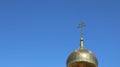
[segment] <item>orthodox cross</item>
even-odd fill
[[[84,22],[80,22],[80,24],[78,24],[78,28],[80,28],[80,36],[81,38],[83,34],[82,29],[85,25]]]

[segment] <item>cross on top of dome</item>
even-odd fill
[[[79,23],[78,28],[80,28],[80,48],[84,48],[84,47],[83,34],[82,29],[85,25],[84,22],[80,22],[80,25]]]
[[[84,22],[80,22],[80,24],[78,24],[78,28],[80,28],[80,36],[81,38],[83,34],[82,30],[84,26],[86,26]]]

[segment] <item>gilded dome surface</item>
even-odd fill
[[[80,49],[76,50],[70,54],[67,60],[67,67],[74,67],[76,66],[71,66],[71,64],[81,62],[81,63],[85,62],[86,65],[90,65],[85,67],[97,67],[98,66],[98,62],[97,59],[94,54],[90,51],[83,48],[78,48]],[[79,67],[78,65],[77,67]],[[80,65],[80,67],[81,67],[81,66]]]

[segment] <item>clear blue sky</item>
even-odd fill
[[[90,50],[94,52],[98,59],[99,63],[99,67],[120,67],[120,63],[119,65],[120,59],[120,0],[1,0],[0,3],[0,67],[66,67],[66,60],[69,54],[74,50],[79,48],[79,29],[76,28],[80,21],[84,21],[87,25],[84,29],[84,33],[85,47]]]

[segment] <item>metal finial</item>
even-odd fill
[[[83,48],[84,46],[84,42],[82,34],[83,35],[82,29],[85,25],[84,22],[80,22],[80,25],[79,23],[78,28],[80,28],[80,47]]]

